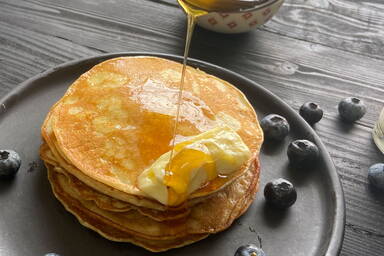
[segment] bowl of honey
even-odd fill
[[[222,10],[208,12],[207,14],[199,16],[197,19],[197,24],[202,27],[209,30],[221,33],[225,33],[229,34],[236,33],[242,33],[250,31],[264,24],[274,16],[277,12],[285,0],[259,0],[258,3],[250,8],[240,10],[232,11],[220,11]]]

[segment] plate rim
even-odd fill
[[[333,217],[333,224],[331,232],[329,236],[327,248],[324,256],[336,256],[340,253],[343,243],[344,235],[345,231],[346,215],[345,198],[343,188],[338,174],[336,168],[330,155],[320,138],[310,125],[291,107],[279,97],[258,83],[240,74],[223,67],[201,60],[192,58],[188,58],[188,65],[192,66],[207,67],[224,72],[235,78],[255,87],[277,103],[285,108],[285,111],[304,126],[305,130],[309,131],[314,141],[324,156],[324,163],[329,172],[328,172],[333,190],[333,196],[335,197]],[[164,58],[179,62],[184,58],[179,55],[165,53],[151,52],[140,52],[130,51],[128,52],[120,52],[100,54],[81,58],[62,63],[37,74],[21,83],[2,97],[0,100],[0,115],[7,111],[8,105],[12,105],[22,93],[23,91],[28,89],[32,83],[49,76],[63,69],[67,68],[88,62],[96,62],[103,61],[109,58],[113,58],[125,56],[151,56]]]

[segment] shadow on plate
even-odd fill
[[[261,151],[263,153],[266,155],[275,155],[281,153],[281,152],[286,150],[286,147],[283,141],[278,141],[268,140],[266,139],[262,146]]]
[[[0,183],[0,194],[1,194],[5,193],[11,189],[15,182],[15,179],[17,179],[17,177],[11,177],[9,178],[1,178]]]
[[[290,209],[277,209],[269,205],[268,203],[264,202],[262,206],[263,207],[262,216],[264,222],[268,227],[273,228],[278,228],[284,221],[288,216],[290,213]]]
[[[319,163],[312,167],[311,166],[301,167],[297,167],[293,166],[288,163],[287,163],[285,168],[284,169],[285,175],[289,181],[290,181],[297,187],[305,186],[314,175],[318,168]]]

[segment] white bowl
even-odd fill
[[[206,29],[222,33],[240,33],[247,32],[253,29],[258,27],[268,21],[278,10],[284,1],[285,0],[268,0],[268,1],[260,5],[249,11],[244,12],[222,13],[216,13],[216,12],[205,15],[198,18],[197,23],[200,26]]]

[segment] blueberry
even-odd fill
[[[350,97],[350,98],[343,99],[338,105],[338,109],[339,113],[343,120],[350,122],[353,122],[358,120],[362,118],[366,112],[366,107],[364,103],[364,102],[359,99],[354,97]]]
[[[0,178],[10,178],[14,176],[17,172],[19,169],[21,164],[21,160],[19,156],[15,151],[11,150],[0,150]]]
[[[264,189],[264,196],[267,202],[271,205],[277,208],[284,209],[288,208],[294,204],[297,198],[297,194],[295,188],[292,183],[287,180],[280,178],[267,183]]]
[[[323,116],[323,111],[318,104],[311,102],[307,102],[302,105],[299,111],[300,115],[311,125],[316,123],[320,121]]]
[[[375,187],[379,189],[383,189],[384,191],[384,163],[379,163],[372,165],[368,170],[368,179],[371,184]]]
[[[271,114],[266,116],[261,120],[260,124],[263,130],[266,139],[281,140],[282,140],[288,135],[290,128],[289,124],[285,118],[279,115],[275,114]]]
[[[319,150],[317,146],[313,143],[307,140],[295,140],[289,144],[287,151],[287,155],[289,160],[292,165],[300,166],[300,165],[304,166],[310,164],[312,164],[318,158],[319,154]]]
[[[244,245],[239,247],[236,252],[235,255],[236,256],[266,256],[266,255],[263,250],[252,244],[247,244],[249,245]]]

